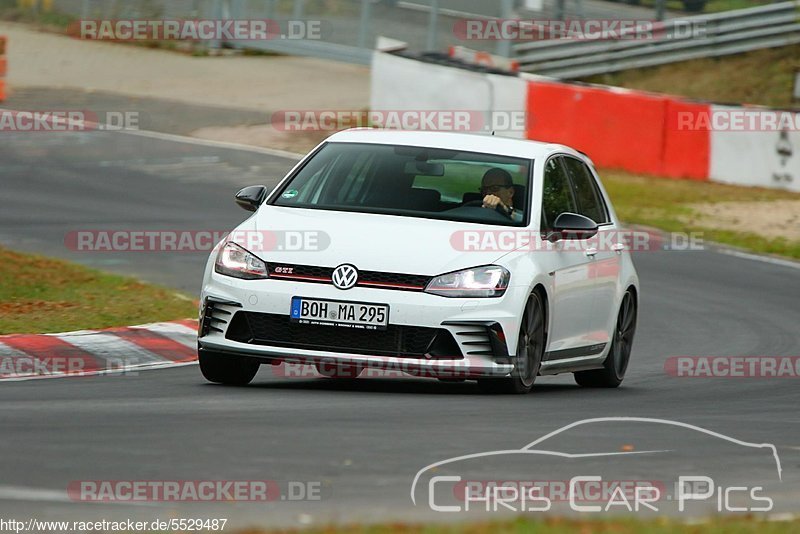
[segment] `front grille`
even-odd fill
[[[413,358],[440,359],[461,359],[462,355],[452,335],[445,329],[415,326],[389,325],[386,330],[364,330],[344,327],[300,324],[290,321],[287,315],[238,311],[234,316],[227,331],[226,337],[230,340],[245,343],[301,349],[368,355]]]
[[[393,273],[373,271],[360,271],[356,287],[369,287],[413,291],[423,291],[432,278],[431,276],[399,273]],[[273,263],[268,263],[268,273],[271,278],[317,283],[330,283],[334,267],[327,267]]]

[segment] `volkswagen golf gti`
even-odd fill
[[[528,393],[538,376],[573,372],[578,384],[589,387],[619,387],[629,363],[636,326],[639,298],[638,278],[616,215],[589,158],[564,145],[471,134],[355,129],[333,134],[301,160],[272,191],[263,186],[249,186],[236,193],[236,203],[254,213],[217,245],[208,259],[201,292],[198,349],[201,372],[211,382],[235,385],[249,384],[262,364],[299,363],[313,365],[324,376],[355,378],[366,368],[396,369],[412,375],[451,380],[475,380],[489,392]],[[315,235],[300,246],[286,246],[286,235]]]

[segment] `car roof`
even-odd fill
[[[564,145],[535,141],[509,138],[484,134],[431,131],[410,131],[372,128],[354,128],[335,133],[328,138],[327,142],[339,142],[385,144],[429,147],[434,148],[453,149],[468,152],[485,153],[529,159],[535,159],[545,157],[554,152],[565,152],[581,157],[579,152]]]

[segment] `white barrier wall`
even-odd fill
[[[487,133],[494,128],[500,136],[525,138],[524,124],[518,126],[506,124],[506,114],[493,112],[513,112],[524,116],[526,105],[526,82],[518,77],[488,74],[428,63],[381,52],[375,52],[372,65],[371,109],[380,111],[429,110],[466,111],[483,113]]]
[[[712,181],[742,185],[787,189],[800,192],[800,130],[787,131],[748,131],[714,130],[710,131],[710,165],[709,176]],[[721,106],[711,106],[711,113],[719,112],[728,113],[742,108]],[[796,114],[795,124],[800,124],[800,114]]]

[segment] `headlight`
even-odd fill
[[[425,292],[448,297],[498,297],[503,295],[508,286],[510,275],[509,271],[502,267],[493,265],[488,265],[445,274],[435,277],[426,287]]]
[[[266,263],[240,246],[232,242],[228,242],[219,250],[215,263],[215,272],[232,277],[243,279],[263,279],[268,278],[268,273]]]

